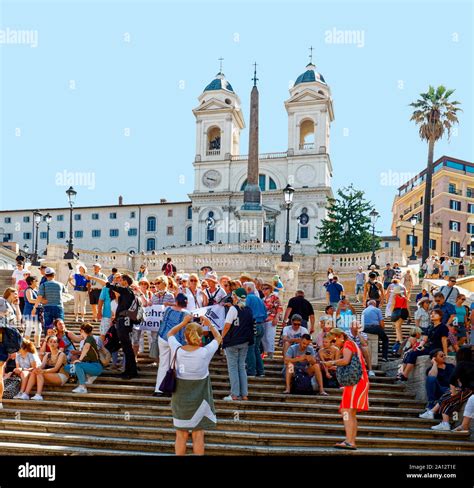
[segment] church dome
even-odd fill
[[[220,71],[216,76],[214,80],[213,80],[205,87],[204,92],[208,91],[219,90],[226,90],[230,92],[234,93],[234,91],[231,85],[225,78],[224,74]]]
[[[316,70],[316,66],[310,62],[306,67],[306,71],[300,75],[299,75],[294,84],[294,86],[303,83],[314,82],[318,82],[326,84],[323,76]]]

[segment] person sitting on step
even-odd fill
[[[442,423],[431,427],[432,430],[445,431],[451,430],[449,422],[451,416],[459,413],[463,405],[474,394],[474,366],[473,353],[470,346],[462,346],[456,354],[456,360],[457,364],[450,380],[450,391],[448,391],[440,398],[435,406],[431,410],[432,414],[440,413],[442,416]]]
[[[99,352],[99,347],[94,336],[92,335],[93,327],[91,324],[82,324],[80,330],[80,335],[83,341],[81,344],[80,357],[64,368],[69,373],[75,372],[78,379],[79,386],[71,391],[74,393],[87,393],[86,384],[92,384],[95,379],[102,373],[103,367],[100,361]],[[86,375],[88,375],[89,379],[86,379]]]
[[[283,372],[286,382],[286,388],[283,394],[290,394],[292,381],[297,371],[302,372],[311,377],[315,377],[319,388],[319,394],[325,396],[329,396],[324,390],[321,368],[318,362],[317,363],[315,352],[311,342],[311,335],[307,334],[303,334],[299,342],[294,344],[289,347],[285,355],[285,364]]]
[[[329,337],[325,336],[322,340],[322,347],[319,349],[318,354],[321,361],[321,365],[323,377],[323,383],[324,387],[333,388],[338,388],[339,386],[336,375],[337,366],[326,366],[322,363],[326,361],[331,361],[338,360],[341,356],[341,351],[330,341]]]
[[[427,376],[425,384],[428,402],[426,411],[418,416],[421,418],[433,419],[435,414],[431,411],[439,400],[450,388],[450,379],[455,368],[453,364],[446,364],[446,354],[440,349],[436,349],[430,352],[431,365],[426,372]]]
[[[283,358],[286,358],[286,353],[289,347],[300,342],[303,335],[309,335],[308,329],[302,326],[302,316],[298,314],[294,314],[291,318],[291,325],[283,327],[282,337],[283,345]]]
[[[65,353],[59,350],[59,342],[57,336],[51,335],[46,340],[50,352],[46,352],[40,366],[32,370],[29,376],[27,386],[24,393],[20,399],[25,400],[30,400],[30,394],[31,391],[36,384],[37,393],[31,398],[31,400],[43,401],[42,391],[45,383],[56,386],[61,386],[65,385],[68,379],[69,375],[65,370],[66,361],[67,361]]]

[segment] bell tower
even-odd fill
[[[240,132],[245,126],[241,108],[240,99],[226,79],[222,69],[222,62],[221,69],[214,79],[206,86],[202,94],[198,97],[199,105],[193,110],[196,120],[196,162],[204,161],[227,160],[232,155],[238,155],[240,151]]]

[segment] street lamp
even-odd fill
[[[42,213],[38,210],[36,210],[33,214],[34,221],[35,227],[34,243],[34,247],[32,263],[33,266],[39,266],[40,264],[38,260],[38,250],[39,230],[39,226],[41,222],[42,218]]]
[[[26,242],[23,246],[23,250],[25,254],[25,257],[28,257],[29,249],[29,247],[27,243]]]
[[[409,259],[412,261],[416,261],[417,259],[415,248],[415,229],[416,225],[418,222],[417,216],[413,216],[410,218],[410,222],[412,226],[412,251],[411,255]]]
[[[47,233],[46,244],[46,248],[43,254],[46,255],[47,255],[47,247],[49,244],[50,229],[50,225],[52,221],[52,217],[50,213],[48,212],[44,217],[44,221],[46,222],[47,226]]]
[[[374,209],[370,212],[370,216],[372,227],[372,248],[371,263],[369,267],[373,265],[376,265],[375,244],[375,225],[379,217],[379,213]]]
[[[64,255],[64,259],[73,259],[77,257],[73,250],[73,208],[75,200],[77,193],[72,186],[66,191],[70,207],[70,227],[69,231],[68,250]]]
[[[290,253],[290,244],[289,240],[290,236],[289,237],[290,228],[289,230],[290,224],[290,209],[292,205],[294,191],[295,191],[293,187],[289,184],[283,190],[286,207],[287,214],[286,231],[286,239],[284,253],[281,257],[282,262],[293,262],[293,257]]]

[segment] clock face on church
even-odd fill
[[[202,181],[205,186],[209,188],[214,188],[218,186],[221,181],[222,177],[220,172],[216,170],[209,170],[205,172],[203,176]]]

